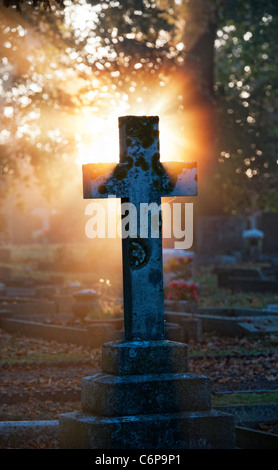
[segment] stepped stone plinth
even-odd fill
[[[162,449],[235,448],[234,416],[211,410],[211,398],[210,379],[188,371],[187,345],[168,341],[150,342],[145,341],[139,342],[119,341],[103,345],[102,354],[103,371],[82,380],[82,396],[81,401],[82,411],[60,415],[60,448],[118,449]]]

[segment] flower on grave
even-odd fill
[[[182,281],[173,281],[169,283],[169,289],[168,293],[167,300],[178,300],[197,301],[199,300],[198,291],[198,285],[195,283],[189,283]]]
[[[191,257],[174,257],[169,259],[168,263],[164,265],[163,270],[166,273],[170,273],[176,278],[190,279],[192,272],[192,266],[193,258]]]

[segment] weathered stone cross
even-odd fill
[[[159,144],[158,117],[134,116],[119,117],[120,139],[120,164],[91,164],[83,165],[83,184],[84,198],[106,198],[110,196],[121,198],[122,202],[132,203],[140,215],[140,203],[161,205],[161,197],[182,196],[193,196],[197,194],[197,171],[196,164],[179,162],[160,163]],[[161,211],[159,211],[159,235],[156,239],[151,237],[151,223],[148,227],[147,238],[140,236],[140,217],[137,217],[137,234],[133,237],[122,238],[125,339],[151,341],[164,339],[164,306],[162,252],[162,228]]]

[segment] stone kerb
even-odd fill
[[[19,332],[29,337],[44,339],[49,341],[54,340],[60,342],[78,344],[96,348],[101,347],[104,342],[118,340],[120,337],[119,331],[115,329],[113,325],[100,324],[85,328],[77,328],[46,324],[37,322],[27,321],[20,319],[8,317],[7,313],[0,316],[0,327],[10,333],[17,333]]]
[[[19,314],[8,309],[0,310],[0,327],[11,333],[19,332],[30,337],[41,338],[47,340],[54,340],[62,342],[69,342],[87,345],[91,347],[101,347],[105,342],[121,340],[124,338],[123,323],[123,318],[108,321],[102,320],[92,321],[92,323],[83,327],[72,327],[55,325],[55,320],[60,320],[67,319],[67,314],[59,313],[55,314],[47,312],[36,314],[36,310],[30,312],[27,307],[25,314],[23,309],[19,309]],[[184,328],[188,329],[190,325],[180,325],[176,322],[167,322],[165,325],[165,333],[166,339],[173,341],[184,342],[185,336]],[[50,324],[42,321],[47,313],[47,319],[54,321]],[[191,326],[189,336],[195,336]]]
[[[5,309],[9,310],[13,315],[50,315],[56,313],[56,306],[54,301],[46,300],[32,299],[12,297],[2,297],[0,301]],[[1,303],[0,306],[1,309]]]
[[[181,333],[182,333],[181,342],[187,342],[191,340],[197,341],[201,341],[203,329],[202,328],[202,321],[196,314],[192,315],[191,313],[181,313],[178,311],[169,311],[165,310],[165,317],[166,321],[174,322],[177,325],[179,325]]]
[[[203,332],[212,332],[230,336],[236,336],[240,337],[248,335],[253,335],[264,334],[267,332],[278,332],[278,327],[277,316],[271,314],[262,316],[256,315],[252,318],[251,316],[247,317],[240,316],[232,317],[228,317],[213,315],[196,315],[201,320]]]
[[[16,446],[17,449],[39,438],[43,441],[50,440],[55,440],[55,443],[58,439],[58,435],[59,431],[58,424],[57,420],[54,421],[46,420],[44,421],[18,421],[12,422],[12,421],[0,423],[0,434],[1,448],[8,448],[11,446]]]

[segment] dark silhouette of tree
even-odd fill
[[[199,109],[200,113],[191,124],[192,129],[200,126],[203,142],[198,154],[200,182],[199,213],[246,213],[259,209],[275,209],[277,205],[276,179],[277,175],[277,116],[274,109],[277,99],[277,5],[276,1],[216,0],[186,0],[178,2],[167,0],[154,0],[90,1],[91,6],[98,9],[98,18],[91,33],[75,35],[62,23],[67,2],[4,0],[3,5],[13,7],[32,28],[40,28],[45,47],[59,46],[62,51],[59,66],[65,68],[68,57],[76,55],[72,61],[79,77],[84,79],[84,86],[74,95],[50,83],[45,83],[41,91],[30,96],[30,110],[43,105],[44,109],[56,107],[66,113],[83,106],[92,90],[92,85],[86,78],[86,67],[92,71],[112,93],[128,94],[131,105],[136,103],[136,94],[130,93],[131,83],[139,83],[143,99],[156,102],[157,96],[152,93],[153,86],[159,89],[159,83],[166,77],[173,77],[180,82],[179,94],[182,100],[172,102],[172,111],[180,107],[188,112]],[[16,175],[22,149],[28,154],[38,176],[42,178],[49,190],[54,183],[59,186],[59,171],[54,179],[50,176],[45,180],[45,172],[51,175],[52,162],[61,161],[60,155],[74,147],[74,142],[67,138],[60,141],[40,142],[39,152],[27,135],[13,152],[13,159],[9,148],[1,145],[2,175]],[[101,108],[104,114],[106,103],[101,95],[96,95],[90,105]],[[97,38],[97,50],[105,51],[100,58],[90,52],[90,40]],[[16,123],[11,124],[8,116],[4,124],[11,125],[10,132],[16,133]],[[14,82],[23,83],[24,77],[13,77]],[[47,100],[42,98],[47,93]]]

